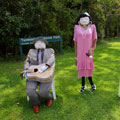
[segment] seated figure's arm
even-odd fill
[[[51,66],[55,63],[55,58],[54,51],[55,50],[51,49],[51,55],[46,64],[46,65],[50,67]]]

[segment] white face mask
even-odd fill
[[[81,25],[84,25],[82,26],[87,25],[88,25],[90,21],[89,17],[84,17],[79,19],[81,20],[79,21]]]
[[[37,41],[34,46],[35,46],[36,49],[45,49],[46,48],[46,44],[42,41]]]

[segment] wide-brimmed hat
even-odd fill
[[[38,41],[42,41],[46,44],[48,44],[48,41],[42,38],[36,38],[35,40],[34,38],[33,44],[34,44]]]

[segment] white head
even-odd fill
[[[41,40],[37,40],[34,44],[35,48],[38,49],[45,49],[46,48],[46,44],[45,41]]]
[[[82,14],[81,13],[80,20],[79,19],[78,24],[80,24],[84,26],[88,25],[90,22],[90,17],[89,19],[90,15],[86,12]]]
[[[89,21],[89,17],[82,17],[84,18],[80,18],[80,24],[84,26],[88,25],[90,20]]]

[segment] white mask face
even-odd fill
[[[36,49],[45,49],[46,48],[46,44],[42,41],[37,41],[34,46],[35,46]]]
[[[84,25],[88,25],[90,20],[89,21],[89,17],[82,17],[84,18],[80,18],[80,24],[84,26]]]

